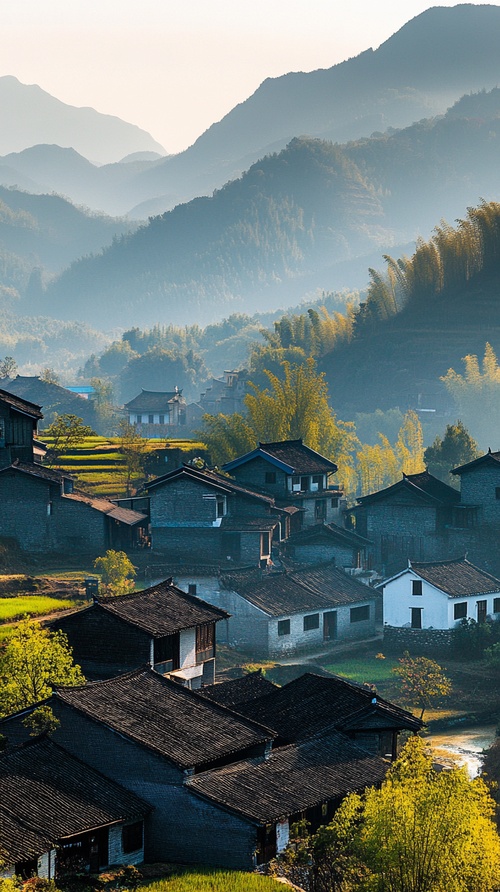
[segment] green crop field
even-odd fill
[[[64,600],[41,595],[26,595],[24,596],[9,597],[0,598],[0,624],[15,621],[25,616],[41,616],[58,611],[78,606],[78,602],[67,599]]]
[[[255,874],[240,872],[218,871],[196,871],[142,885],[138,887],[137,892],[282,892],[286,888],[281,882]]]
[[[62,454],[57,466],[74,475],[78,486],[84,489],[91,495],[116,497],[125,496],[127,471],[124,456],[120,448],[122,441],[119,437],[86,437],[79,445],[70,448]],[[146,456],[160,449],[171,449],[176,459],[182,462],[182,453],[186,453],[186,458],[197,453],[205,454],[206,448],[202,442],[180,439],[165,440],[159,439],[144,439],[141,445]],[[53,442],[52,438],[43,436],[43,430],[40,435],[49,448]],[[162,467],[158,474],[167,470]]]

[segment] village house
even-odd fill
[[[343,493],[338,485],[330,484],[330,478],[337,470],[337,465],[303,444],[302,439],[268,443],[259,443],[256,449],[225,464],[222,469],[232,475],[239,484],[251,487],[268,493],[274,497],[278,506],[294,506],[301,510],[294,519],[292,531],[321,522],[327,523],[341,519],[344,506]]]
[[[83,869],[94,872],[113,865],[141,863],[144,859],[144,819],[151,811],[151,805],[89,766],[47,738],[38,738],[27,742],[0,756],[0,877],[15,876],[28,880],[34,875],[51,881],[65,871],[79,872]]]
[[[284,544],[282,550],[285,558],[290,559],[297,563],[317,563],[329,561],[333,562],[335,566],[346,568],[368,569],[371,562],[371,540],[365,538],[354,531],[333,523],[319,523],[292,534]]]
[[[40,406],[18,397],[4,390],[0,390],[0,468],[8,466],[15,461],[33,462],[33,440],[36,435],[38,422],[43,418]]]
[[[289,513],[276,508],[274,497],[245,487],[228,477],[215,472],[184,465],[148,483],[150,506],[152,548],[174,564],[213,563],[252,566],[266,565],[270,561],[273,537],[279,542],[288,535]]]
[[[467,558],[455,560],[424,563],[409,561],[406,569],[386,580],[379,586],[383,588],[384,622],[386,627],[411,630],[455,630],[463,620],[473,620],[480,623],[490,619],[500,620],[500,580],[470,563]]]
[[[358,498],[358,505],[350,511],[356,533],[372,542],[373,566],[387,576],[405,566],[408,559],[417,560],[434,560],[445,556],[449,543],[451,529],[462,524],[463,509],[460,505],[460,493],[426,471],[417,474],[403,475],[400,481],[380,491]]]
[[[141,436],[147,438],[163,438],[173,436],[175,429],[186,424],[186,402],[181,391],[177,387],[171,392],[161,392],[149,391],[142,389],[141,393],[124,405],[124,410],[129,424],[134,426]]]
[[[16,539],[21,550],[40,553],[75,553],[95,555],[104,553],[107,549],[130,550],[140,545],[146,539],[148,519],[144,513],[119,506],[104,498],[96,498],[75,490],[72,477],[68,474],[45,467],[39,463],[15,461],[11,464],[0,469],[0,498],[2,502],[2,511],[0,519],[0,535]]]
[[[109,678],[148,664],[158,672],[194,689],[206,684],[213,684],[215,676],[216,640],[215,624],[229,617],[226,612],[180,590],[168,579],[147,589],[113,597],[98,596],[89,607],[51,621],[50,628],[64,631],[72,649],[75,662],[80,665],[86,678],[95,679]]]
[[[216,584],[211,579],[210,586],[203,587],[203,596],[209,602],[227,611],[230,615],[223,629],[226,637],[223,643],[230,647],[235,647],[260,658],[276,657],[317,648],[327,642],[365,639],[375,635],[375,601],[378,593],[329,563],[290,571],[261,572],[257,570],[245,570],[222,573]],[[188,584],[198,594],[197,582]],[[195,579],[193,575],[184,579]]]
[[[152,809],[146,821],[144,859],[221,865],[233,869],[249,869],[282,851],[288,840],[289,826],[294,820],[307,819],[313,828],[328,820],[345,795],[383,781],[389,763],[375,753],[384,749],[392,758],[393,737],[400,729],[417,730],[422,724],[411,715],[374,696],[373,692],[340,679],[320,679],[321,688],[306,680],[302,689],[298,682],[276,690],[251,679],[229,694],[239,700],[237,712],[146,668],[119,677],[74,688],[58,688],[47,701],[60,723],[54,732],[54,740],[74,755],[146,801]],[[7,753],[27,739],[26,720],[33,707],[2,720],[0,730],[7,739]],[[271,721],[266,725],[241,713],[249,711],[266,713]],[[283,692],[271,717],[269,700]],[[364,729],[369,750],[359,743]]]
[[[82,418],[83,422],[94,429],[98,421],[95,401],[86,399],[84,395],[71,388],[66,388],[59,384],[42,380],[39,376],[24,376],[18,375],[4,384],[5,390],[24,401],[28,401],[38,407],[43,406],[44,427],[46,427],[55,420],[58,415],[69,414]]]
[[[204,414],[216,414],[220,413],[228,415],[245,411],[244,398],[248,390],[248,372],[245,368],[240,370],[225,370],[221,378],[211,378],[206,387],[205,391],[201,393],[198,401],[188,404],[186,408],[186,423],[189,431],[200,427]]]

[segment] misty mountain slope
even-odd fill
[[[130,205],[130,199],[127,192],[127,183],[140,172],[157,164],[159,160],[155,153],[138,153],[115,163],[99,166],[93,164],[72,148],[64,148],[57,145],[46,145],[40,144],[0,158],[0,183],[5,186],[13,186],[37,193],[55,192],[68,198],[74,203],[84,205],[100,212],[105,212],[117,215],[125,214]],[[144,159],[142,155],[153,155]]]
[[[402,128],[421,118],[441,113],[461,95],[470,91],[493,87],[500,83],[500,6],[463,4],[455,7],[435,7],[414,18],[375,51],[369,50],[332,68],[305,73],[292,73],[264,81],[257,91],[210,128],[187,150],[138,175],[129,187],[136,203],[163,195],[164,210],[195,195],[206,194],[235,176],[268,151],[270,146],[280,149],[294,136],[307,135],[343,142],[393,127]]]
[[[128,154],[139,151],[154,151],[164,155],[164,148],[145,131],[114,116],[102,114],[89,107],[79,108],[65,104],[36,85],[25,85],[13,76],[2,76],[0,80],[0,153],[5,154],[19,151],[33,145],[44,143],[73,148],[87,158],[98,163],[118,161]]]
[[[317,273],[319,267],[346,260],[374,248],[379,243],[382,211],[379,198],[339,147],[318,141],[294,140],[284,152],[261,160],[240,179],[229,184],[209,198],[200,198],[178,207],[111,246],[99,256],[77,262],[49,287],[43,302],[45,312],[66,318],[92,319],[94,324],[113,322],[118,308],[122,324],[151,323],[157,320],[206,322],[244,306],[249,297],[255,309],[271,308],[272,290],[282,282]]]
[[[436,221],[445,216],[451,223],[482,197],[491,200],[500,198],[500,89],[488,95],[480,93],[453,107],[447,115],[415,124],[404,130],[339,146],[319,140],[295,139],[282,153],[264,158],[239,179],[228,184],[211,198],[199,198],[159,217],[99,255],[74,264],[49,286],[43,302],[49,314],[110,324],[118,311],[127,325],[166,322],[210,321],[235,309],[256,312],[288,304],[317,289],[332,290],[366,285],[367,270],[383,253],[420,235],[428,237]]]
[[[57,195],[33,195],[28,193],[0,187],[0,282],[5,287],[12,287],[23,293],[34,268],[40,268],[44,273],[53,274],[58,272],[77,258],[100,250],[104,244],[110,244],[113,239],[129,231],[134,225],[123,220],[88,214]]]

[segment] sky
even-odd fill
[[[69,105],[90,106],[101,112],[117,116],[146,130],[171,153],[188,147],[207,128],[254,92],[265,77],[275,77],[291,71],[308,71],[332,66],[371,47],[376,48],[407,22],[433,4],[415,0],[229,0],[2,0],[0,7],[0,32],[2,36],[0,75],[13,75],[24,83],[37,85]],[[452,6],[456,3],[442,0],[434,5]]]

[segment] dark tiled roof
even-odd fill
[[[0,855],[9,863],[35,857],[48,850],[58,840],[115,822],[138,818],[148,813],[152,808],[134,794],[99,773],[47,739],[30,742],[0,757]]]
[[[220,475],[213,471],[197,469],[186,465],[185,465],[147,483],[147,490],[172,482],[183,476],[194,481],[207,484],[217,489],[222,492],[239,494],[259,500],[269,506],[274,506],[274,497],[254,490],[248,487],[238,484],[232,479],[226,476]]]
[[[452,470],[451,473],[456,475],[460,475],[465,472],[466,473],[479,467],[486,464],[490,464],[492,466],[498,466],[500,463],[500,451],[492,452],[489,449],[488,452],[480,457]]]
[[[326,736],[316,736],[298,745],[290,745],[273,751],[269,757],[262,761],[249,760],[198,775],[188,780],[188,787],[198,794],[230,809],[260,824],[270,823],[284,816],[290,816],[325,802],[339,800],[351,792],[362,792],[366,787],[382,783],[389,765],[380,758],[370,755],[339,733]]]
[[[133,412],[146,412],[161,413],[168,412],[169,403],[176,402],[181,398],[182,390],[169,392],[153,392],[142,389],[141,393],[124,405],[124,408]]]
[[[335,568],[332,563],[328,563],[295,571],[282,573],[271,573],[263,576],[257,572],[223,574],[222,579],[223,587],[235,591],[251,603],[273,616],[280,616],[325,608],[364,602],[375,597],[373,590],[349,576],[342,570]]]
[[[69,706],[163,756],[183,769],[215,761],[262,743],[273,736],[272,732],[262,726],[235,714],[149,669],[141,669],[106,681],[95,682],[79,687],[57,689],[56,696]]]
[[[200,692],[204,696],[215,702],[223,705],[229,708],[236,708],[240,704],[259,698],[273,691],[277,687],[272,682],[265,678],[261,670],[255,672],[249,673],[239,678],[212,685],[203,687]]]
[[[190,595],[173,585],[171,578],[144,590],[113,597],[99,597],[98,604],[102,609],[134,626],[138,627],[155,637],[161,637],[202,624],[217,622],[230,616],[225,611],[209,604],[197,597]]]
[[[362,730],[367,727],[389,728],[419,730],[422,723],[408,712],[375,695],[370,689],[336,676],[324,677],[308,673],[261,698],[239,706],[239,711],[257,721],[270,724],[284,741],[291,742],[303,739],[332,727],[340,731]]]
[[[425,501],[445,505],[454,504],[460,501],[460,493],[453,488],[432,475],[427,470],[417,474],[403,475],[403,479],[383,490],[358,498],[358,504],[365,505],[385,498],[400,490],[407,490],[411,494],[421,498]]]
[[[121,523],[132,526],[147,520],[147,516],[145,514],[129,509],[118,506],[111,501],[103,498],[92,497],[87,494],[82,492],[75,491],[72,493],[66,493],[62,496],[66,499],[85,504],[92,509],[104,514]]]
[[[38,463],[29,463],[16,460],[10,466],[0,469],[0,473],[14,470],[60,485],[64,479],[72,479],[69,473],[44,467]]]
[[[352,531],[339,526],[333,523],[326,524],[320,523],[295,533],[289,537],[286,544],[295,545],[300,545],[321,539],[325,539],[348,547],[357,548],[371,544],[371,540],[367,539]]]
[[[265,443],[259,443],[256,449],[224,465],[224,469],[229,471],[258,457],[279,463],[287,474],[314,474],[331,473],[337,471],[337,465],[333,462],[303,444],[302,439]]]
[[[43,418],[40,405],[33,403],[3,389],[0,389],[0,401],[6,404],[13,409],[38,420]]]
[[[476,567],[466,559],[428,563],[418,562],[411,562],[410,567],[418,576],[445,592],[451,597],[461,597],[471,595],[492,593],[500,592],[500,580],[488,573]]]

